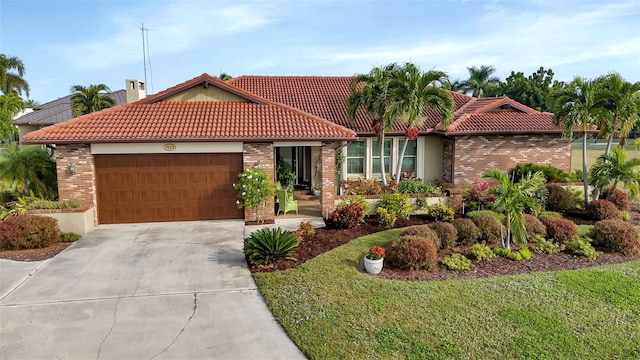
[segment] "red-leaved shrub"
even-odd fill
[[[596,220],[617,219],[621,218],[621,213],[619,209],[611,202],[607,200],[595,200],[588,204],[586,208],[590,215],[592,219]]]
[[[465,218],[459,218],[454,220],[452,224],[455,228],[457,232],[457,243],[464,245],[473,245],[479,240],[482,235],[482,233],[471,219]]]
[[[441,222],[439,221],[428,225],[435,233],[439,239],[439,248],[447,249],[454,246],[457,239],[457,231],[455,227],[451,223],[447,222]]]
[[[612,187],[608,187],[603,190],[600,198],[606,200],[611,201],[619,210],[623,211],[627,211],[631,209],[629,198],[629,194],[621,189],[616,188],[612,193]]]
[[[495,195],[487,194],[487,190],[493,188],[497,186],[495,180],[491,179],[486,179],[482,178],[480,179],[476,179],[473,184],[472,187],[465,191],[464,198],[465,203],[470,204],[474,203],[480,205],[485,205],[495,200]]]
[[[597,222],[592,230],[590,235],[593,239],[593,244],[610,251],[615,251],[630,256],[640,254],[640,234],[636,226],[631,223],[618,219],[609,219]]]
[[[360,225],[360,224],[364,219],[365,216],[364,211],[361,205],[357,203],[352,203],[337,209],[330,214],[329,219],[330,224],[335,228],[348,229],[354,228]]]
[[[400,236],[416,236],[424,238],[433,242],[437,249],[441,248],[442,246],[441,240],[437,232],[430,227],[430,225],[414,225],[416,226],[411,226],[407,228],[402,232]]]
[[[387,258],[392,265],[401,269],[408,270],[425,270],[432,271],[438,264],[437,249],[433,242],[421,237],[408,236],[401,236],[392,243],[387,254]]]
[[[547,209],[551,211],[557,211],[562,212],[571,209],[575,207],[575,199],[572,194],[560,185],[552,184],[547,184],[548,195],[547,200]]]
[[[381,185],[371,180],[363,179],[347,179],[342,181],[341,186],[344,192],[344,195],[377,195],[381,193],[382,189]]]
[[[14,250],[43,248],[58,242],[60,238],[60,231],[56,220],[49,217],[30,215],[19,215],[15,216],[11,216],[0,222],[0,248]]]
[[[533,239],[538,235],[544,238],[546,237],[547,233],[546,227],[539,219],[532,215],[528,214],[524,214],[525,222],[525,226],[527,233],[527,237],[529,240]]]
[[[543,224],[546,226],[547,234],[547,239],[553,239],[557,242],[563,244],[570,241],[574,236],[578,234],[577,228],[574,222],[566,219],[560,219],[549,217],[543,220]]]

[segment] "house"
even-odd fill
[[[22,141],[24,135],[32,131],[51,125],[66,121],[74,117],[70,107],[70,101],[72,94],[60,98],[40,105],[16,118],[13,122],[18,128],[19,132],[19,139]],[[117,105],[135,101],[145,97],[144,83],[137,80],[129,80],[125,80],[127,87],[124,89],[111,92],[111,96]]]
[[[96,223],[110,223],[249,218],[251,213],[236,209],[236,195],[232,185],[243,168],[260,167],[274,177],[277,159],[291,163],[299,183],[321,189],[322,215],[333,209],[337,183],[335,161],[337,153],[345,154],[342,177],[372,177],[380,174],[377,140],[369,126],[369,118],[361,112],[353,125],[346,118],[346,99],[349,94],[350,77],[280,77],[244,76],[228,81],[222,81],[206,73],[134,103],[121,105],[50,126],[25,135],[23,142],[31,144],[55,144],[60,199],[75,198],[94,207]],[[453,124],[443,129],[439,125],[439,114],[428,112],[418,138],[409,144],[402,170],[413,170],[420,178],[461,184],[471,181],[491,167],[509,168],[520,162],[551,164],[569,170],[570,144],[551,123],[552,114],[535,111],[506,97],[483,99],[452,93],[456,107]],[[386,139],[384,155],[392,166],[405,129],[397,126]],[[267,208],[266,219],[274,219],[273,208]]]

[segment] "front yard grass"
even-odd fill
[[[428,282],[410,282],[378,279],[357,271],[357,265],[371,245],[384,245],[397,238],[400,228],[360,238],[315,258],[296,268],[283,271],[253,274],[258,286],[275,317],[302,351],[311,359],[563,359],[640,358],[640,260],[616,265],[568,271],[454,281]]]

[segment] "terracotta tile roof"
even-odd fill
[[[482,134],[499,133],[503,134],[512,133],[557,133],[562,132],[557,127],[553,126],[552,121],[553,114],[536,112],[530,114],[521,112],[509,111],[494,111],[477,114],[465,114],[445,129],[446,135],[463,135]]]
[[[175,141],[229,141],[294,140],[322,140],[326,139],[339,140],[355,139],[355,132],[294,109],[274,104],[259,104],[247,102],[227,102],[209,101],[191,102],[162,101],[151,104],[132,103],[90,114],[26,134],[24,143],[132,142]]]

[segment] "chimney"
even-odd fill
[[[127,103],[135,102],[146,97],[145,84],[144,82],[137,80],[128,79],[124,81],[126,83],[125,87],[126,91]]]

